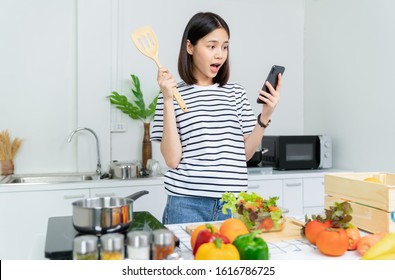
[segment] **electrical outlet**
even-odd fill
[[[122,123],[118,122],[116,123],[112,123],[111,126],[111,132],[126,132],[127,128],[125,123]]]

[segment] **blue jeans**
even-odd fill
[[[187,197],[173,196],[169,195],[167,199],[167,203],[164,212],[162,220],[163,224],[188,223],[214,221],[224,220],[231,217],[230,211],[228,209],[228,214],[224,215],[222,212],[222,208],[223,204],[219,201],[220,199],[213,198],[195,197]]]

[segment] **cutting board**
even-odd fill
[[[265,241],[270,242],[275,242],[285,240],[293,240],[302,239],[301,230],[304,224],[304,223],[300,221],[293,218],[285,218],[284,227],[282,231],[272,232],[265,232],[258,236],[262,237]],[[186,230],[188,234],[191,234],[196,227],[200,225],[201,224],[194,224],[192,225],[188,225],[186,226]],[[220,222],[213,222],[211,224],[219,228],[221,224]]]

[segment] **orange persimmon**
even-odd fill
[[[341,256],[346,252],[349,245],[349,238],[345,230],[340,228],[327,228],[320,232],[317,237],[316,241],[316,245],[319,251],[324,254],[330,256]]]
[[[324,230],[330,227],[331,226],[331,222],[329,221],[322,222],[317,220],[310,220],[305,226],[305,236],[308,241],[314,245],[316,245],[316,239],[319,233]]]

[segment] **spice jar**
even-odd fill
[[[154,243],[153,248],[153,259],[156,260],[162,260],[166,258],[166,257],[174,252],[174,236],[173,234],[170,230],[164,229],[153,230]]]
[[[124,258],[124,235],[119,233],[110,233],[108,234],[104,234],[101,238],[101,247],[102,245],[101,258],[103,260],[123,260]]]
[[[151,237],[151,233],[147,231],[132,231],[128,233],[128,245],[127,247],[128,259],[139,260],[149,260],[150,258],[150,249]]]
[[[98,258],[97,236],[93,235],[82,235],[74,238],[73,247],[73,259],[76,260],[97,260]]]

